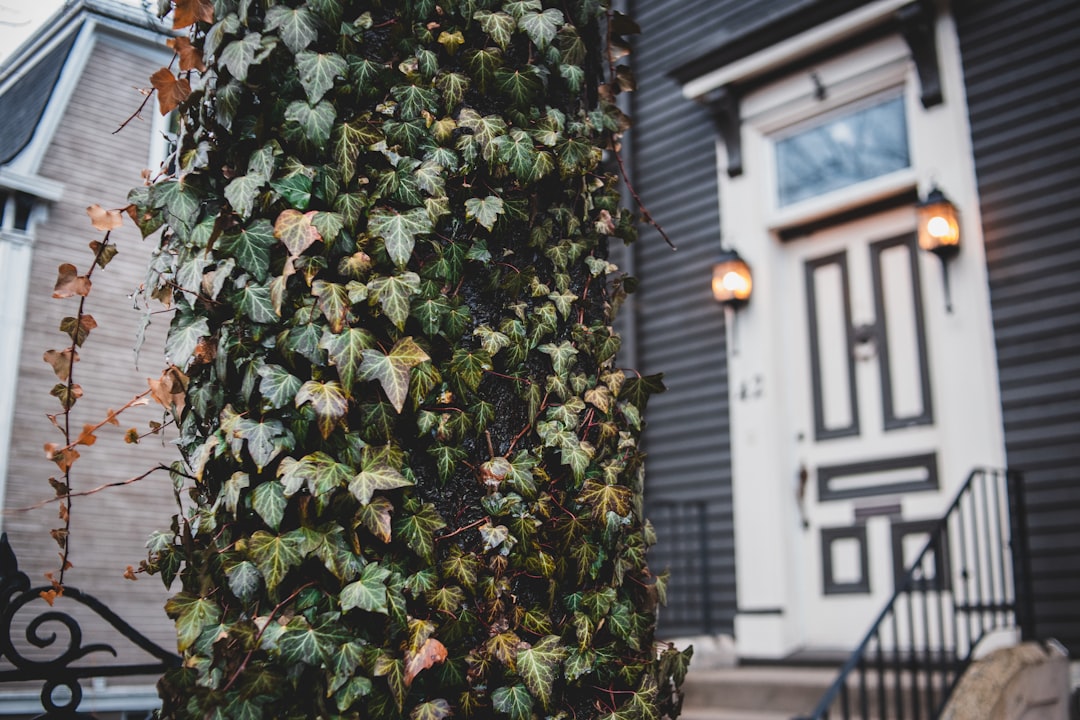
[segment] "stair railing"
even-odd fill
[[[1029,554],[1022,476],[1014,471],[978,469],[971,473],[942,518],[930,528],[925,546],[896,581],[896,591],[813,711],[794,720],[822,720],[832,717],[931,720],[939,716],[979,644],[993,634],[1008,633],[1025,641],[1034,637]]]

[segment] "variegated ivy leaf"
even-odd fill
[[[318,148],[322,148],[329,140],[332,128],[337,115],[334,105],[324,100],[312,105],[302,99],[291,103],[286,109],[285,116],[286,120],[294,121],[302,128],[307,139]]]
[[[294,9],[283,5],[275,5],[267,11],[265,23],[268,30],[277,30],[282,40],[293,54],[297,54],[309,46],[318,36],[317,17],[307,8],[302,6]]]
[[[349,490],[361,505],[366,505],[370,503],[374,492],[381,490],[389,490],[413,485],[414,483],[406,478],[398,471],[386,464],[377,462],[367,466],[353,478],[349,485]]]
[[[389,500],[381,496],[374,496],[369,503],[360,507],[357,512],[357,517],[364,527],[376,537],[385,542],[390,542],[391,536],[391,514],[393,510],[393,506]]]
[[[233,41],[226,45],[219,59],[220,65],[224,66],[235,79],[241,82],[245,82],[251,65],[255,63],[256,55],[260,53],[262,46],[262,36],[258,33],[249,33],[241,38]]]
[[[311,293],[318,299],[318,306],[329,324],[332,332],[341,333],[352,317],[350,308],[351,300],[346,286],[317,279],[312,285]]]
[[[441,92],[446,110],[451,111],[461,103],[470,85],[469,77],[461,73],[448,72],[439,76],[436,85]],[[435,137],[439,137],[438,130]],[[457,127],[455,122],[452,127]]]
[[[261,378],[259,389],[265,402],[269,404],[272,409],[277,409],[293,403],[296,395],[302,384],[301,380],[291,374],[283,367],[273,364],[264,364],[258,368],[258,373]]]
[[[380,207],[373,210],[369,217],[369,231],[371,235],[382,238],[388,254],[398,267],[403,267],[408,263],[413,251],[416,236],[433,232],[432,222],[425,209],[416,208],[400,213],[388,208]]]
[[[252,284],[246,286],[239,291],[237,305],[253,322],[267,324],[275,322],[278,318],[271,299],[269,286]]]
[[[352,397],[351,389],[360,376],[360,370],[364,350],[375,347],[377,341],[368,331],[361,328],[345,328],[337,333],[326,331],[319,342],[319,347],[327,350],[331,362],[337,369],[339,378],[345,391],[347,397]]]
[[[275,222],[274,229],[274,237],[278,238],[294,257],[298,256],[315,242],[323,239],[311,220],[317,212],[313,211],[305,213],[290,208],[281,212]]]
[[[345,59],[335,53],[319,53],[307,51],[297,53],[295,60],[301,84],[307,95],[309,103],[313,105],[319,102],[333,86],[336,78],[344,76],[347,70]]]
[[[493,230],[496,220],[504,211],[504,205],[502,199],[495,196],[489,195],[484,198],[468,198],[465,202],[466,218],[477,222],[488,230]]]
[[[384,277],[377,277],[368,282],[367,287],[370,293],[369,299],[372,303],[377,302],[385,314],[399,329],[403,329],[409,314],[411,296],[418,294],[420,287],[420,277],[414,272],[404,272],[399,275]]]
[[[264,482],[255,488],[252,494],[252,508],[269,528],[277,531],[283,518],[287,502],[281,484],[272,482]]]
[[[525,13],[530,12],[537,12],[543,9],[541,0],[509,0],[502,5],[504,11],[510,14],[516,19],[520,20]]]
[[[181,592],[168,600],[165,605],[166,614],[175,621],[176,625],[178,650],[182,652],[189,648],[198,638],[204,628],[215,624],[220,620],[221,610],[215,601],[186,592]]]
[[[360,376],[366,380],[375,380],[379,382],[391,403],[400,414],[408,395],[410,369],[431,358],[409,336],[398,341],[387,355],[375,348],[365,349],[363,353],[363,361],[360,368]]]
[[[353,475],[352,468],[321,451],[317,451],[306,456],[299,461],[289,457],[282,460],[277,472],[281,482],[284,496],[290,497],[305,488],[315,497],[321,497],[339,488],[346,487]]]
[[[304,539],[296,530],[280,536],[259,530],[248,539],[248,553],[265,580],[268,591],[273,592],[291,569],[299,565],[303,560]]]
[[[558,9],[550,8],[541,12],[527,12],[520,15],[518,19],[518,24],[526,33],[535,45],[542,50],[548,46],[561,25],[565,22],[562,12]]]
[[[333,130],[332,139],[333,156],[343,181],[348,182],[356,175],[356,162],[361,151],[383,140],[381,133],[370,122],[370,116],[366,114],[351,122],[338,124]]]
[[[513,686],[497,688],[492,694],[492,705],[496,711],[509,716],[510,720],[531,720],[533,699],[527,687],[521,683]]]
[[[536,349],[550,356],[555,373],[560,376],[565,376],[569,371],[575,362],[578,351],[569,341],[564,341],[559,344],[547,343],[540,346]]]
[[[311,380],[304,383],[296,394],[295,403],[298,408],[306,403],[310,403],[316,414],[319,428],[324,438],[327,438],[344,418],[348,407],[348,401],[341,385],[336,382],[323,382]]]
[[[267,279],[270,261],[270,249],[274,243],[273,229],[268,220],[258,219],[249,226],[241,229],[238,233],[224,235],[219,241],[219,252],[232,255],[241,268],[253,274],[257,281],[263,282]]]
[[[174,317],[165,344],[165,352],[168,360],[182,370],[186,369],[191,360],[199,341],[210,334],[207,318],[197,316],[190,312],[180,311]]]
[[[257,195],[265,183],[265,179],[257,175],[249,174],[235,178],[225,187],[224,194],[231,206],[242,218],[250,217]]]
[[[511,40],[513,33],[516,28],[515,18],[505,12],[493,12],[483,10],[475,12],[473,16],[480,24],[481,28],[501,49],[506,50]]]
[[[556,635],[547,635],[530,648],[517,651],[517,671],[533,695],[545,709],[550,708],[555,680],[559,673],[560,665],[568,653],[568,649],[561,645],[561,638]]]
[[[389,614],[387,602],[387,580],[391,577],[391,572],[377,563],[372,562],[365,566],[358,580],[343,587],[339,599],[342,612],[346,612],[354,608],[384,614]]]
[[[421,117],[424,112],[435,112],[438,94],[433,90],[415,85],[402,85],[391,88],[391,93],[398,102],[400,117],[407,120]]]
[[[229,589],[235,596],[243,601],[249,601],[255,597],[262,583],[262,577],[254,563],[246,560],[237,564],[227,571]]]

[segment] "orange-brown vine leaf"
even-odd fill
[[[61,521],[67,522],[69,517],[70,517],[68,507],[65,503],[61,502],[59,505],[58,516]]]
[[[447,649],[439,640],[429,637],[415,653],[410,651],[406,653],[405,676],[405,683],[407,687],[412,681],[421,671],[445,660],[447,656]]]
[[[51,607],[54,603],[55,599],[61,595],[61,592],[53,589],[48,590],[40,591],[39,596],[47,602]]]
[[[186,375],[175,366],[171,366],[164,371],[159,379],[148,378],[147,382],[150,388],[152,398],[167,410],[178,412],[183,409],[185,401],[185,395],[188,379]]]
[[[212,0],[175,0],[173,14],[173,29],[179,29],[187,27],[200,20],[207,23],[213,23],[214,17],[214,8]]]
[[[97,203],[86,208],[86,212],[90,218],[94,228],[103,232],[108,232],[122,226],[122,218],[121,211],[113,209],[112,210],[106,209]]]
[[[166,45],[174,50],[178,56],[181,71],[197,70],[202,72],[206,69],[204,64],[201,50],[193,45],[187,37],[177,37],[166,40]]]
[[[71,297],[75,295],[84,296],[88,295],[91,289],[91,282],[88,276],[79,276],[77,268],[73,264],[65,263],[59,266],[57,280],[51,297],[61,299]]]
[[[49,364],[53,369],[58,378],[62,381],[67,381],[70,377],[72,364],[79,361],[78,353],[71,348],[67,348],[61,351],[51,349],[45,352],[42,359]]]
[[[187,79],[178,78],[167,68],[163,67],[156,71],[150,78],[152,84],[158,95],[159,108],[162,115],[166,115],[172,111],[191,94],[191,86]]]
[[[107,410],[106,422],[115,426],[119,426],[119,421],[117,412],[111,408]]]
[[[137,444],[140,439],[140,434],[137,428],[132,427],[127,430],[125,434],[125,443],[132,444]]]
[[[93,424],[84,424],[83,432],[80,435],[74,444],[81,445],[91,446],[98,440],[94,432],[97,427]]]
[[[298,256],[314,243],[322,238],[312,221],[316,211],[304,213],[294,209],[287,209],[282,212],[275,221],[274,230],[274,236],[284,244],[292,256]]]
[[[92,330],[98,327],[94,317],[88,314],[84,314],[79,317],[66,317],[61,321],[60,330],[68,335],[76,345],[81,347]]]
[[[135,571],[133,566],[128,565],[125,571],[123,576],[127,579],[132,581],[136,581]]]
[[[51,389],[50,394],[58,399],[66,410],[70,410],[83,394],[83,390],[80,385],[76,384],[58,383]],[[49,419],[55,426],[60,428],[55,415],[48,415]]]
[[[56,443],[46,443],[44,446],[46,457],[56,463],[62,472],[67,472],[73,463],[77,460],[80,455],[74,448],[65,448],[60,446]]]
[[[50,487],[53,487],[57,497],[63,497],[70,493],[69,485],[59,481],[55,478],[49,478]]]

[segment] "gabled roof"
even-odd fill
[[[125,36],[139,37],[157,44],[161,36],[169,34],[167,27],[151,12],[142,7],[118,0],[71,0],[48,20],[0,66],[0,167],[11,162],[30,142],[42,118],[81,29],[90,19],[103,28],[108,28]]]

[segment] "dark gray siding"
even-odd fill
[[[637,362],[645,373],[663,372],[668,390],[649,401],[647,440],[647,510],[660,535],[649,560],[654,569],[672,568],[668,609],[661,614],[661,634],[667,636],[706,632],[732,632],[735,607],[735,585],[725,337],[722,312],[710,296],[711,263],[720,250],[716,152],[713,125],[703,109],[682,97],[680,86],[665,74],[688,49],[720,43],[745,11],[748,3],[714,0],[637,0],[629,10],[644,32],[635,42],[634,61],[639,90],[631,95],[635,125],[629,136],[635,185],[652,216],[663,226],[679,249],[673,252],[653,229],[642,225],[641,241],[632,248],[641,284],[636,303]]]
[[[1038,635],[1058,637],[1074,655],[1080,652],[1080,392],[1080,38],[1080,4],[1072,0],[969,0],[956,9],[962,51],[987,254],[1009,466],[1025,471],[1031,526]]]

